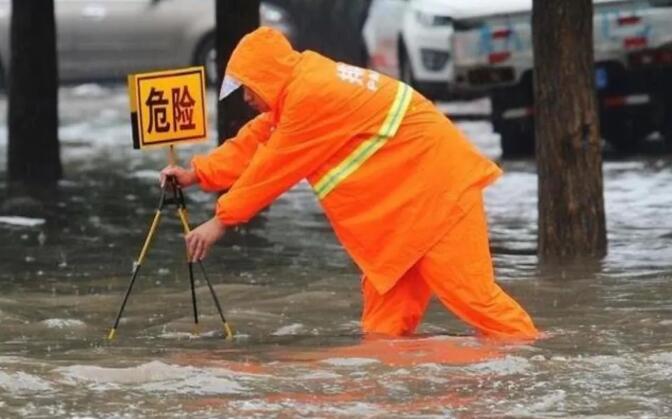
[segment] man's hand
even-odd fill
[[[199,226],[188,234],[185,237],[187,249],[192,262],[199,262],[205,258],[210,248],[216,241],[222,237],[226,230],[225,225],[220,222],[215,216],[213,218]]]
[[[174,176],[180,186],[184,188],[198,183],[198,179],[194,171],[190,169],[186,169],[178,166],[170,165],[163,169],[160,173],[160,183],[162,187],[165,185],[166,179],[170,176]]]

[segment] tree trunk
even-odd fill
[[[9,68],[8,105],[9,142],[8,149],[8,178],[10,182],[39,183],[55,183],[62,175],[58,137],[58,80],[56,50],[56,32],[53,0],[34,1],[12,0],[10,39],[11,50]]]
[[[219,70],[217,90],[218,89],[227,63],[236,45],[244,35],[259,27],[259,14],[260,0],[215,0],[216,6],[216,37],[217,61]],[[238,89],[224,100],[218,101],[217,124],[220,143],[229,138],[234,136],[243,125],[256,114],[243,100],[242,89]]]
[[[603,257],[607,250],[603,190],[600,132],[594,85],[593,42],[593,12],[591,0],[533,0],[532,24],[534,53],[535,132],[539,191],[538,195],[539,227],[538,252],[542,262],[559,262],[578,259]]]

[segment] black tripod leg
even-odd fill
[[[214,289],[208,277],[202,262],[198,262],[208,287],[210,291],[219,314],[223,324],[224,330],[226,334],[226,338],[229,339],[233,338],[233,332],[231,328],[224,317],[222,309],[219,301],[217,297]]]
[[[108,340],[112,340],[114,338],[124,309],[131,292],[138,273],[145,258],[161,217],[161,213],[165,200],[165,187],[163,187],[160,197],[158,207],[156,211],[149,230],[139,256],[137,261],[134,264],[132,277],[121,306],[118,313],[113,327],[108,334]]]
[[[176,206],[178,218],[179,218],[182,224],[185,237],[190,231],[185,211],[186,213],[186,209],[184,199],[181,189],[175,177],[171,176],[167,180],[172,190],[173,202]],[[195,326],[193,334],[198,335],[199,333],[198,328],[199,324],[195,288],[195,284],[193,272],[193,263],[191,259],[191,255],[187,252],[186,256],[187,260],[191,292]]]
[[[119,311],[113,327],[110,331],[108,336],[108,340],[112,340],[114,338],[119,322],[128,299],[135,281],[138,273],[146,255],[151,242],[158,225],[161,215],[161,209],[159,208],[156,213],[145,241],[137,261],[135,262],[133,270],[132,278]]]
[[[110,331],[108,335],[108,340],[112,340],[115,336],[121,317],[128,299],[131,292],[138,273],[140,269],[141,265],[136,264],[134,268],[131,280],[124,297],[123,301],[119,310],[113,327]]]
[[[173,191],[175,198],[178,203],[178,216],[182,224],[185,235],[189,234],[191,230],[189,224],[186,206],[182,190],[173,178]],[[214,301],[223,324],[225,334],[227,339],[233,338],[233,333],[232,329],[227,322],[225,318],[220,304],[215,292],[204,268],[204,267],[201,261],[198,262]],[[194,310],[196,310],[195,296],[193,286],[192,262],[189,263],[190,271],[190,277],[192,281],[192,296],[194,303]],[[191,254],[186,256],[190,258]]]
[[[191,287],[191,292],[193,309],[194,317],[195,329],[193,334],[198,336],[199,332],[198,328],[199,324],[198,313],[196,297],[195,290],[195,285],[193,271],[193,263],[189,260],[188,265],[189,276]]]

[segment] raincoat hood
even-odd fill
[[[244,36],[234,50],[226,68],[225,76],[229,76],[239,81],[260,96],[272,110],[277,110],[279,100],[285,88],[291,77],[293,71],[301,56],[291,45],[280,31],[268,27],[261,27]]]

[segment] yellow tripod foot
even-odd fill
[[[116,332],[116,329],[114,328],[112,328],[109,333],[107,339],[109,340],[113,340],[115,336]]]
[[[231,327],[230,327],[228,323],[225,322],[223,325],[227,340],[233,339],[234,334]]]
[[[196,337],[200,336],[200,329],[199,325],[194,325],[193,329],[192,330],[192,334],[195,338]]]

